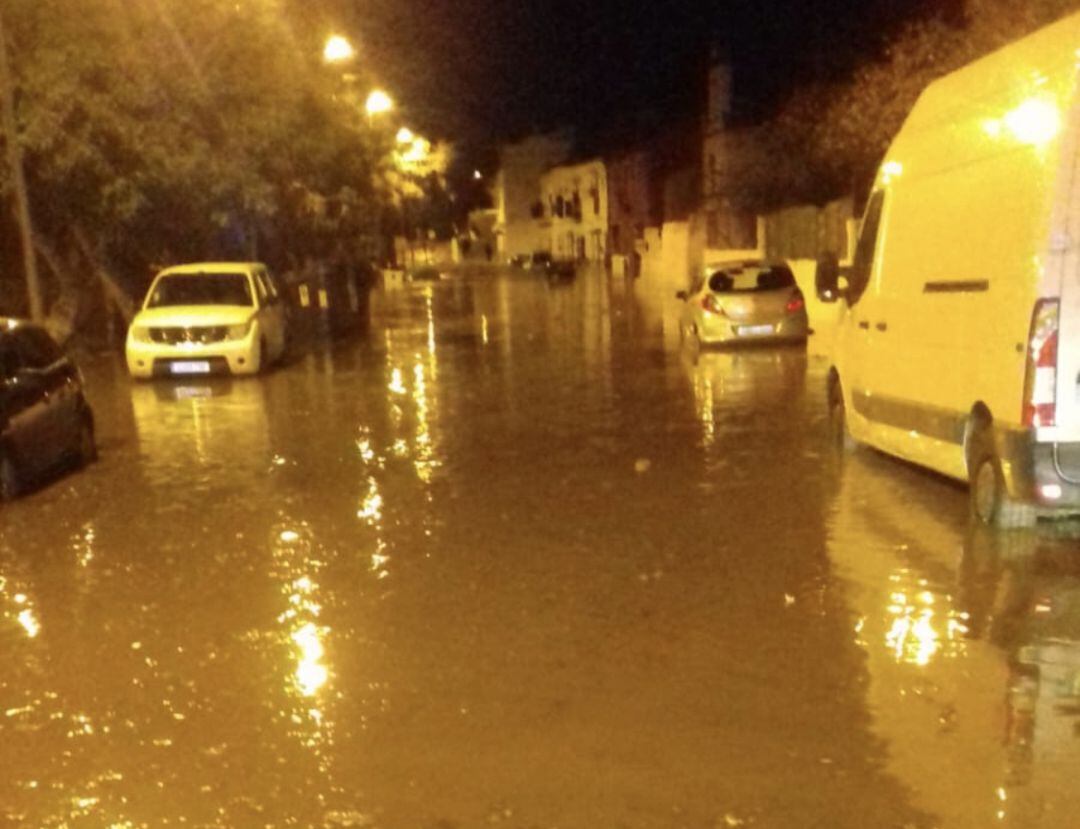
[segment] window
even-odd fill
[[[716,293],[750,293],[792,289],[796,287],[796,282],[790,269],[784,265],[746,265],[723,268],[711,273],[708,282],[710,290]]]
[[[873,267],[873,261],[879,233],[885,195],[883,191],[876,191],[871,197],[866,209],[849,277],[847,295],[849,304],[853,305],[858,302],[868,286]]]
[[[275,302],[280,298],[280,294],[276,280],[266,271],[260,271],[259,274],[266,284],[266,289],[271,302]]]
[[[14,333],[13,340],[22,366],[34,369],[45,369],[60,360],[63,356],[59,348],[45,332],[36,328],[20,328]]]
[[[255,272],[253,276],[255,284],[256,293],[260,307],[264,307],[272,303],[272,295],[265,274],[261,272]]]
[[[230,305],[250,307],[254,304],[247,275],[239,273],[199,273],[197,274],[175,274],[162,277],[156,284],[147,306],[149,308],[190,305]]]

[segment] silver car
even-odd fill
[[[762,341],[805,342],[809,332],[805,300],[789,267],[781,262],[745,261],[707,267],[701,279],[689,292],[681,291],[676,295],[685,302],[680,319],[680,331],[684,338],[695,339],[702,344],[725,344]]]

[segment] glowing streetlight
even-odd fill
[[[480,170],[476,169],[478,170],[474,170],[473,176],[474,180],[479,181],[483,179],[483,175]]]
[[[335,35],[328,38],[325,45],[323,55],[324,61],[328,63],[339,63],[351,61],[355,56],[355,49],[348,39],[339,35]]]
[[[401,127],[396,134],[396,141],[400,144],[412,144],[417,136],[407,127]]]
[[[391,98],[385,91],[376,89],[371,92],[368,96],[365,103],[365,110],[369,118],[376,115],[386,113],[393,109],[394,104]]]

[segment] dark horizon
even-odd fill
[[[538,131],[570,126],[586,135],[645,129],[700,114],[704,101],[705,73],[711,52],[719,49],[733,64],[736,112],[746,120],[763,117],[792,90],[809,81],[841,78],[861,59],[875,54],[890,31],[929,8],[925,0],[897,4],[882,0],[778,0],[767,4],[738,0],[718,3],[690,0],[663,5],[597,0],[586,7],[566,0],[519,4],[502,0],[460,0],[452,5],[424,0],[329,0],[328,13],[358,38],[372,72],[398,95],[407,118],[427,133],[470,143],[496,142]]]

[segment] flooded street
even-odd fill
[[[1063,827],[1080,808],[1080,542],[1057,533],[995,535],[969,528],[964,488],[862,449],[840,457],[828,447],[824,417],[824,362],[800,349],[694,353],[678,345],[675,304],[640,285],[590,272],[558,288],[526,272],[478,271],[439,282],[376,290],[363,334],[301,352],[265,378],[133,385],[118,358],[82,361],[99,426],[100,462],[0,508],[0,827],[384,827],[390,829],[669,827]]]

